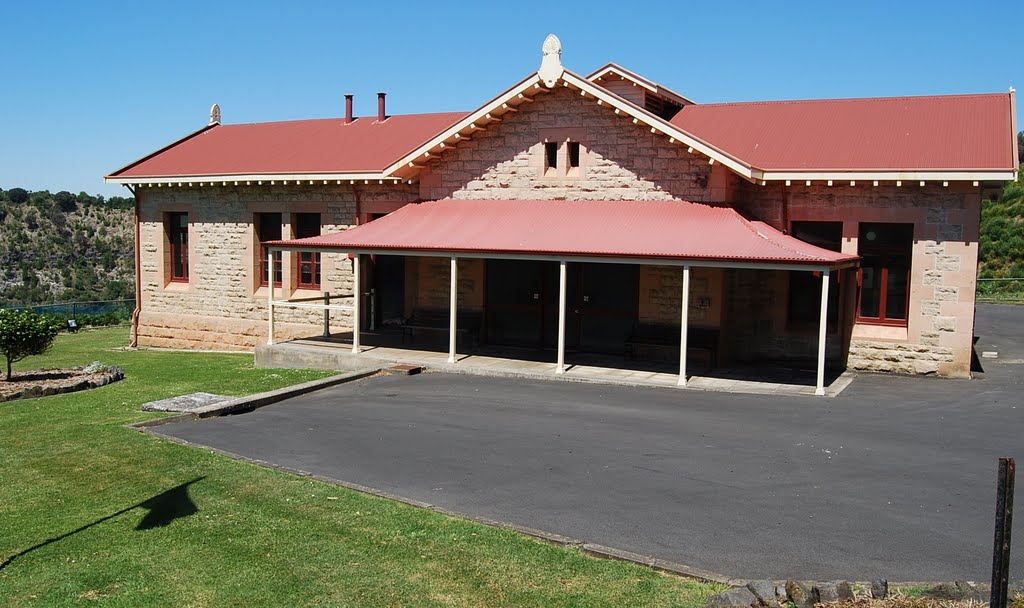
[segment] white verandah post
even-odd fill
[[[567,262],[563,259],[560,263],[559,286],[559,305],[558,328],[558,346],[557,353],[556,374],[564,374],[565,370],[565,344],[566,322],[567,286]]]
[[[827,269],[822,272],[822,282],[820,312],[818,344],[817,377],[815,395],[824,395],[824,377],[827,324],[828,306],[828,299],[830,270]]]
[[[452,256],[450,262],[450,327],[448,363],[456,363],[457,332],[457,299],[458,293],[457,288],[458,284],[457,273],[457,258]]]
[[[360,350],[360,324],[361,310],[360,303],[361,297],[360,268],[361,262],[359,253],[353,255],[353,290],[352,321],[353,341],[352,354],[358,354]]]
[[[268,297],[268,338],[267,345],[274,345],[274,280],[274,250],[268,247],[267,249]]]
[[[678,386],[686,386],[687,382],[687,349],[688,317],[689,299],[690,267],[684,264],[682,279],[681,316],[680,355],[680,362],[678,382]]]

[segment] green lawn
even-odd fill
[[[9,562],[0,572],[0,606],[602,606],[697,606],[720,587],[689,581],[622,562],[601,560],[513,533],[384,500],[143,435],[123,425],[155,417],[138,409],[142,402],[197,391],[236,395],[258,392],[324,376],[313,370],[254,370],[251,355],[118,351],[128,338],[125,327],[61,335],[50,354],[23,361],[16,370],[86,364],[95,360],[125,368],[126,380],[92,391],[0,404],[0,562]],[[132,507],[190,481],[186,493],[197,509],[160,526],[148,522],[164,508]]]

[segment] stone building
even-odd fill
[[[562,67],[560,45],[553,35],[545,42],[542,68],[472,112],[390,116],[381,92],[376,116],[354,116],[349,95],[344,118],[224,126],[215,105],[208,126],[106,177],[131,188],[137,199],[138,300],[133,333],[139,345],[209,349],[251,349],[263,343],[322,334],[326,294],[330,294],[328,333],[358,342],[393,335],[455,348],[511,346],[550,351],[561,372],[565,353],[598,352],[632,358],[679,360],[684,384],[688,352],[707,368],[737,362],[817,366],[819,391],[824,367],[964,377],[970,375],[981,190],[1016,178],[1015,94],[700,104],[612,63],[585,77]]]

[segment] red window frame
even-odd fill
[[[282,235],[281,223],[282,217],[280,213],[258,213],[257,218],[257,225],[258,237],[261,242],[281,239]],[[269,286],[268,261],[267,246],[261,245],[259,255],[259,266],[260,288]],[[279,250],[274,252],[274,287],[281,287],[283,283],[283,252]],[[272,222],[276,225],[268,231],[267,221]]]
[[[300,252],[298,257],[297,280],[297,287],[303,289],[312,289],[319,290],[321,286],[321,254],[318,252]],[[308,275],[312,279],[309,281],[303,281],[304,274]]]
[[[170,252],[170,282],[188,283],[189,279],[188,230],[188,213],[182,212],[176,212],[167,214],[167,230]]]
[[[265,246],[260,246],[260,286],[265,287],[269,285],[268,274],[268,248]],[[283,252],[279,250],[274,252],[274,287],[281,287],[283,283]]]
[[[317,252],[300,252],[296,258],[296,288],[303,289],[321,290],[321,254]],[[295,238],[306,238],[320,235],[322,226],[320,213],[297,213],[295,217]],[[310,279],[304,280],[304,276]]]
[[[787,328],[817,330],[819,324],[821,284],[822,273],[818,271],[790,271],[788,294],[787,321]],[[838,221],[796,220],[790,223],[790,235],[810,244],[833,251],[841,252],[843,223]],[[831,271],[828,298],[827,332],[831,335],[838,332],[842,324],[843,308],[841,300],[841,293],[843,270]],[[807,298],[808,293],[818,294],[811,298]]]
[[[913,224],[891,224],[888,226],[901,226],[910,234],[910,242],[906,244],[886,244],[882,243],[868,247],[863,246],[868,227],[878,227],[884,229],[886,224],[879,223],[861,224],[858,243],[862,262],[857,271],[857,284],[858,288],[856,318],[856,323],[897,327],[908,327],[913,257]],[[889,269],[898,265],[898,258],[906,258],[906,283],[904,287],[904,318],[887,318],[887,312],[889,297]],[[878,316],[865,316],[863,312],[865,261],[872,258],[877,259],[879,290]]]

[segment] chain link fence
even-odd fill
[[[977,290],[976,301],[984,303],[1024,304],[1024,278],[978,278],[977,283]]]

